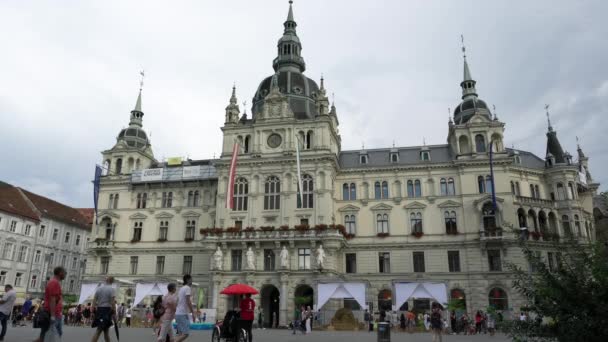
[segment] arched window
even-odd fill
[[[494,208],[492,204],[488,202],[483,205],[482,210],[482,215],[483,227],[485,231],[493,231],[497,229],[497,225],[496,214]]]
[[[539,198],[540,200],[541,197],[539,189],[539,186],[537,185],[535,185],[535,191],[537,198]]]
[[[469,140],[467,136],[465,135],[463,135],[459,137],[459,140],[460,154],[467,154],[471,153],[471,150],[469,144]]]
[[[515,184],[512,180],[510,183],[511,189],[512,194],[515,195]]]
[[[110,174],[111,161],[110,160],[106,160],[103,165],[102,174],[104,176]]]
[[[367,164],[368,162],[368,160],[367,155],[361,155],[360,158],[360,163],[363,164]]]
[[[482,153],[486,152],[486,145],[484,136],[480,134],[479,134],[475,136],[476,153]]]
[[[200,193],[197,189],[195,192],[194,190],[193,206],[195,206],[195,207],[200,205]]]
[[[162,208],[171,208],[172,206],[172,200],[173,196],[172,192],[163,192],[162,195],[162,202],[161,204]]]
[[[115,172],[117,175],[121,174],[122,170],[122,159],[120,158],[119,157],[116,161]]]
[[[304,206],[300,201],[300,196],[297,197],[297,208],[313,208],[313,200],[314,196],[313,189],[314,191],[313,184],[313,179],[310,175],[306,174],[302,176],[302,185],[303,189],[302,194],[302,199],[304,202]]]
[[[413,182],[412,180],[408,180],[407,183],[407,193],[408,197],[414,197],[414,187]]]
[[[440,181],[440,192],[442,196],[446,196],[448,193],[447,185],[447,181],[445,178],[441,178]]]
[[[532,198],[536,198],[535,190],[534,185],[531,184],[529,185],[530,189],[530,195]]]
[[[306,142],[305,149],[311,149],[312,147],[313,132],[312,131],[308,131],[306,134]]]
[[[347,183],[344,183],[342,188],[343,194],[342,193],[343,200],[348,200],[350,199],[349,186]]]
[[[119,195],[118,193],[114,195],[114,199],[112,204],[112,208],[115,209],[119,208],[118,207]]]
[[[525,211],[521,208],[519,208],[517,212],[518,218],[519,227],[522,228],[526,228],[527,226],[526,216]]]
[[[580,237],[582,236],[582,235],[580,219],[578,215],[574,215],[574,220],[575,232],[579,238]]]
[[[114,204],[114,194],[110,194],[109,198],[109,202],[108,207],[110,209],[112,209]]]
[[[492,177],[489,175],[487,175],[486,178],[486,184],[485,189],[487,193],[492,193],[493,186]]]
[[[556,215],[552,212],[551,211],[548,215],[549,231],[551,234],[558,234],[557,225],[557,219]]]
[[[445,211],[444,214],[445,224],[446,234],[457,234],[457,224],[456,215],[455,211]]]
[[[194,192],[193,191],[189,191],[188,194],[187,201],[187,205],[188,207],[192,207],[193,205]]]
[[[141,166],[141,163],[139,158],[137,158],[135,164],[135,166],[136,170],[140,170]]]
[[[398,162],[398,154],[396,153],[392,153],[390,154],[391,162],[394,163]]]
[[[266,210],[276,210],[280,209],[280,181],[278,177],[274,176],[269,176],[265,182],[264,208]]]
[[[350,186],[350,200],[356,200],[357,197],[356,192],[356,187],[355,183],[351,183]]]
[[[387,181],[383,181],[382,184],[382,198],[386,199],[389,198],[388,183]]]
[[[421,197],[422,195],[421,184],[420,180],[415,180],[414,183],[414,197]]]
[[[494,288],[490,290],[489,297],[489,305],[495,309],[498,310],[507,310],[508,308],[508,298],[506,293],[503,289],[499,288]]]
[[[249,153],[250,143],[250,138],[251,138],[248,134],[245,138],[243,148],[244,153]]]
[[[448,183],[447,192],[448,196],[454,196],[455,194],[455,183],[453,178],[448,178]]]
[[[450,298],[451,300],[456,302],[457,301],[458,306],[465,310],[466,312],[466,297],[464,291],[460,289],[452,289],[450,292]]]
[[[390,290],[383,290],[379,292],[378,297],[378,309],[384,311],[388,311],[392,310],[392,291]]]
[[[247,211],[248,201],[248,182],[245,178],[241,177],[236,180],[233,190],[234,198],[234,204],[233,211]]]
[[[575,194],[573,184],[574,183],[570,182],[568,184],[568,199],[574,199]]]
[[[376,218],[377,218],[376,222],[377,226],[377,233],[388,233],[388,225],[389,223],[388,218],[388,214],[377,214]]]
[[[478,187],[479,193],[484,193],[486,192],[485,185],[484,177],[482,176],[478,176]]]
[[[134,168],[134,160],[131,156],[128,160],[128,172],[132,172]]]
[[[344,221],[345,223],[346,232],[349,234],[356,234],[356,220],[355,215],[345,215]]]
[[[137,196],[137,209],[145,209],[147,204],[147,193],[138,193]]]
[[[564,186],[562,183],[557,183],[556,187],[557,189],[557,199],[560,200],[565,200],[566,198]]]
[[[548,233],[548,228],[547,219],[546,215],[544,211],[540,211],[538,215],[538,220],[540,231],[544,234]]]
[[[420,212],[410,213],[410,223],[412,231],[412,233],[422,233],[423,231],[423,226],[422,215]]]
[[[567,236],[571,236],[572,234],[570,222],[569,217],[568,215],[562,215],[562,227],[565,235]]]
[[[538,229],[537,216],[534,210],[530,209],[528,212],[528,223],[530,224],[530,228],[534,227],[534,231],[538,232]]]
[[[516,196],[520,196],[521,192],[520,191],[520,184],[519,182],[515,182],[515,192]]]
[[[374,185],[374,189],[375,199],[381,199],[382,197],[381,187],[381,183],[378,181],[376,181]]]

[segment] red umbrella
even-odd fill
[[[254,288],[245,284],[234,284],[227,287],[220,292],[221,294],[230,295],[252,294],[258,294],[258,291]]]

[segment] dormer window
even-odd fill
[[[421,151],[420,154],[420,160],[425,161],[430,161],[430,152],[428,151]]]
[[[391,163],[397,163],[399,160],[399,156],[397,152],[391,152],[390,155],[390,159]]]
[[[516,164],[521,164],[521,157],[519,155],[515,155],[514,158],[515,165]]]
[[[360,164],[368,164],[368,156],[366,155],[361,155],[360,158]]]

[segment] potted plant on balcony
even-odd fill
[[[273,226],[261,226],[260,229],[261,230],[265,232],[270,232],[274,231],[275,227]]]
[[[328,229],[328,226],[325,224],[318,224],[314,226],[315,230],[319,231],[320,232],[324,231]]]
[[[388,232],[384,232],[382,233],[377,233],[377,237],[384,238],[389,236],[389,233]]]
[[[335,225],[335,229],[339,231],[342,235],[346,234],[346,229],[344,225],[338,224],[339,225]]]
[[[201,228],[199,231],[201,235],[203,235],[205,237],[210,233],[210,229],[208,228]]]
[[[251,226],[249,226],[245,228],[245,232],[253,232],[255,229],[255,227]]]
[[[210,230],[210,234],[213,235],[221,235],[223,232],[223,228],[219,228],[215,227],[217,228],[211,228]]]
[[[238,233],[242,230],[241,229],[240,227],[228,227],[226,230],[226,232],[231,233]]]
[[[423,236],[425,234],[421,231],[413,231],[411,235],[417,238],[419,238]]]
[[[282,231],[287,231],[289,230],[289,226],[287,225],[282,225],[278,228]]]
[[[297,231],[301,232],[305,232],[309,230],[310,229],[309,225],[305,224],[301,224],[299,225],[295,225],[294,228]]]
[[[355,234],[351,233],[346,233],[342,235],[346,238],[345,239],[349,240],[354,238],[355,236]]]

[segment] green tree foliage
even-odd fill
[[[514,274],[513,287],[528,300],[529,320],[525,321],[516,320],[504,323],[502,329],[516,341],[582,341],[591,342],[608,341],[608,247],[602,243],[588,245],[571,239],[567,242],[554,242],[552,247],[556,260],[550,263],[546,260],[546,253],[542,255],[531,249],[526,241],[521,241],[520,245],[533,272],[514,264],[506,265]]]

